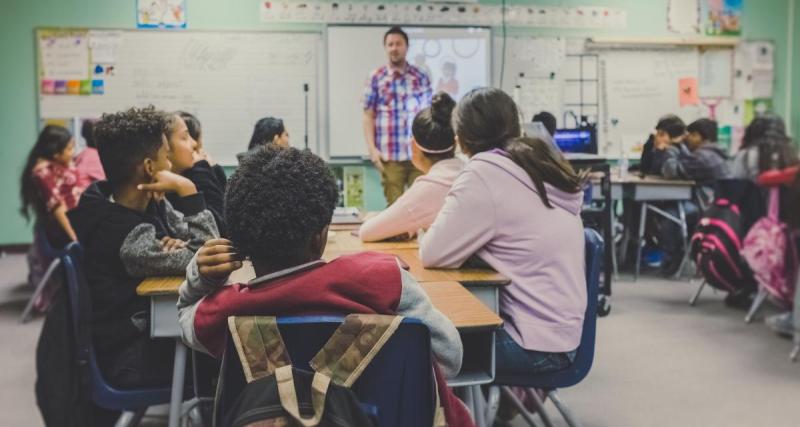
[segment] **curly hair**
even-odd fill
[[[163,143],[162,139],[165,127],[165,114],[151,106],[143,108],[131,108],[127,110],[111,114],[105,114],[95,125],[93,133],[98,147],[98,153],[109,182],[115,187],[129,182],[134,178],[137,166],[146,158],[155,158]]]
[[[262,150],[258,150],[243,159],[239,167],[229,180],[225,198],[225,214],[231,240],[241,255],[249,257],[254,261],[267,260],[272,264],[286,264],[301,261],[313,236],[319,233],[330,223],[338,198],[338,192],[333,175],[323,160],[309,151],[268,145]]]

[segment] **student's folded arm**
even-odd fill
[[[221,278],[216,281],[210,279],[199,274],[196,255],[194,255],[186,269],[186,278],[179,288],[179,296],[177,305],[179,324],[181,331],[183,341],[191,348],[208,353],[208,350],[204,348],[197,338],[194,331],[194,324],[195,314],[198,307],[203,298],[207,295],[222,287],[227,282],[227,278]]]
[[[452,322],[433,306],[428,296],[411,274],[401,268],[402,288],[401,296],[397,311],[399,315],[418,319],[426,325],[430,332],[432,349],[447,378],[452,378],[460,371],[463,357],[463,346],[458,332]]]
[[[406,233],[414,234],[422,225],[418,219],[412,214],[409,204],[414,201],[409,200],[412,191],[416,191],[412,187],[394,203],[376,216],[365,221],[361,226],[359,230],[359,236],[362,241],[367,242],[373,242],[382,240]]]
[[[680,148],[672,146],[663,151],[663,160],[661,168],[661,175],[666,178],[671,179],[682,178],[686,178],[686,175],[683,164],[683,160],[686,156],[682,156]]]
[[[433,223],[420,242],[420,258],[424,267],[458,268],[471,256],[492,239],[494,233],[495,213],[495,203],[487,184],[473,171],[465,170],[456,181],[447,196],[443,207]]]
[[[219,237],[219,231],[213,216],[211,212],[206,209],[205,201],[201,193],[197,193],[192,195],[179,198],[173,207],[168,201],[164,202],[167,220],[171,229],[177,231],[177,237],[185,241],[192,252],[196,251],[208,240]]]
[[[127,273],[134,277],[173,276],[183,275],[185,270],[195,252],[187,248],[164,252],[160,241],[157,237],[155,227],[147,222],[137,226],[127,235],[122,244],[119,251],[120,258]]]

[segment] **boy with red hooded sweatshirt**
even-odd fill
[[[468,412],[445,385],[443,376],[454,376],[460,369],[463,348],[458,333],[453,324],[436,309],[415,279],[400,267],[394,256],[372,252],[365,252],[341,257],[329,262],[321,260],[327,241],[328,229],[338,197],[335,181],[324,161],[309,151],[269,146],[245,158],[229,182],[225,202],[226,219],[231,240],[217,239],[207,241],[187,268],[187,280],[181,285],[178,306],[183,339],[190,346],[218,357],[223,354],[228,316],[257,315],[283,316],[307,314],[339,314],[362,313],[397,314],[420,319],[430,329],[432,349],[441,368],[436,370],[442,404],[449,425],[473,425]],[[240,268],[245,257],[251,260],[257,277],[249,282],[224,286],[230,273]]]

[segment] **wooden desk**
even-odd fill
[[[405,241],[362,242],[358,236],[352,233],[357,233],[357,230],[341,230],[337,231],[330,231],[334,234],[329,236],[326,251],[338,253],[365,251],[381,251],[387,249],[418,249],[419,245],[416,238]]]
[[[611,175],[611,191],[612,199],[619,200],[624,198],[639,201],[658,201],[681,200],[690,200],[692,196],[692,190],[696,183],[690,180],[672,180],[657,176],[646,176],[642,177],[635,173],[629,173],[625,179],[619,179],[618,171],[614,171]],[[601,200],[603,197],[599,184],[601,180],[593,178],[592,197],[595,200]]]

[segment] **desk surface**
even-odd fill
[[[660,176],[650,175],[640,176],[638,173],[634,172],[629,173],[624,179],[620,179],[617,169],[611,172],[611,183],[619,185],[651,185],[668,186],[691,187],[697,184],[696,182],[691,180],[683,180],[667,179]],[[592,173],[591,177],[592,183],[599,183],[602,177],[602,173]]]
[[[469,286],[482,285],[502,286],[507,284],[511,281],[501,274],[492,270],[467,268],[457,269],[432,269],[424,268],[420,259],[418,249],[410,248],[391,248],[379,250],[380,252],[395,255],[403,262],[409,266],[409,272],[420,282],[429,282],[456,281]],[[323,259],[330,260],[338,256],[350,254],[358,252],[358,250],[345,250],[341,251],[330,249],[325,251]]]
[[[456,327],[460,329],[499,327],[503,322],[499,317],[459,283],[451,281],[443,282],[427,282],[421,284],[423,288],[430,298],[434,306],[453,322]],[[137,294],[143,296],[176,295],[183,278],[179,277],[162,277],[160,278],[150,278],[143,281],[137,288]]]
[[[326,252],[339,253],[344,253],[350,251],[380,251],[388,249],[417,249],[419,245],[416,238],[405,241],[395,241],[363,242],[353,233],[357,234],[357,230],[341,230],[335,231],[331,230],[332,236],[329,235]]]

